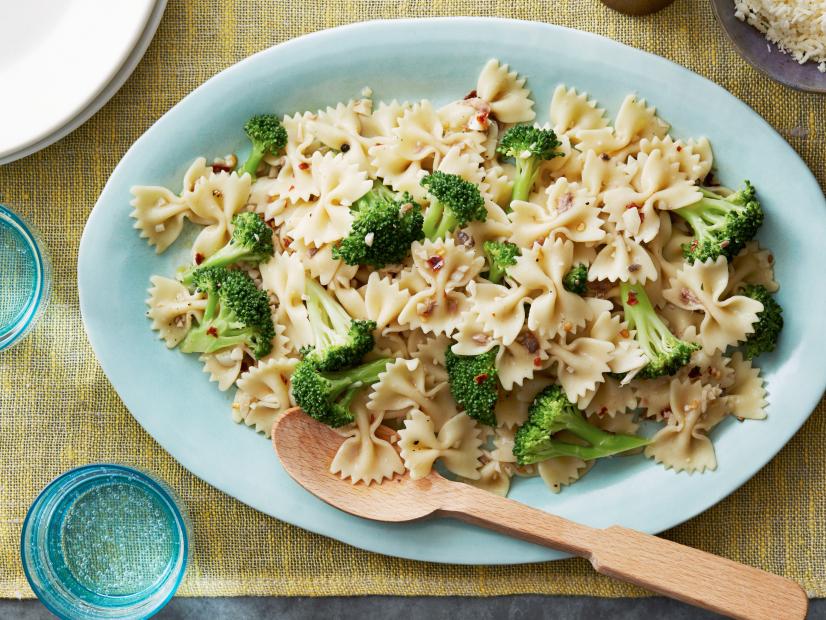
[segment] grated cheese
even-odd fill
[[[817,62],[819,71],[826,72],[826,0],[734,0],[736,17],[763,32],[768,40],[776,44],[781,52],[790,54],[801,64],[810,61]]]

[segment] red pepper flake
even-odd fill
[[[433,271],[437,271],[443,268],[445,262],[443,257],[439,256],[432,256],[427,259],[428,264]]]
[[[479,373],[481,374],[474,376],[474,380],[477,385],[480,385],[486,381],[489,377],[490,376],[486,373]]]
[[[683,151],[682,150],[682,146],[678,145],[677,144],[676,149],[679,152]]]
[[[607,153],[602,153],[600,157],[603,161],[609,161],[610,157]]]
[[[291,184],[288,189],[288,191],[293,191],[295,189],[295,185],[293,185]]]
[[[307,170],[310,166],[311,165],[305,162],[302,162],[298,164],[298,168],[301,170]]]
[[[218,337],[218,333],[217,329],[213,326],[212,326],[208,328],[206,333],[211,336],[216,338]]]
[[[699,243],[699,239],[695,239],[691,241],[690,247],[691,251],[696,251],[698,247]]]
[[[729,246],[730,244],[730,240],[726,239],[727,240],[722,241],[720,245],[723,249]]]
[[[598,412],[598,415],[601,416],[605,416],[608,412],[607,407],[603,406]]]
[[[477,98],[478,95],[476,90],[474,89],[469,92],[464,98],[464,100],[473,99],[473,98]]]
[[[195,254],[195,265],[199,265],[205,260],[205,256],[200,252]]]
[[[542,365],[542,361],[540,357],[538,356],[534,358],[533,363],[535,367],[539,367]]]
[[[232,167],[227,164],[223,162],[217,162],[212,164],[211,163],[211,168],[214,173],[226,172],[229,173],[233,171],[233,167]]]
[[[629,291],[627,295],[626,302],[629,306],[633,306],[638,304],[638,300],[636,295],[633,291]]]
[[[285,236],[283,240],[283,245],[288,248],[291,246],[294,241],[294,239],[289,236]]]
[[[772,264],[774,262],[774,258],[773,254],[769,253],[767,256],[767,260],[769,264]]]

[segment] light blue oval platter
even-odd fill
[[[626,93],[635,92],[655,105],[678,137],[708,136],[712,141],[719,178],[733,186],[748,178],[756,185],[767,215],[759,240],[774,251],[786,326],[778,350],[760,360],[769,393],[768,418],[763,422],[725,423],[712,433],[719,464],[717,470],[701,475],[675,474],[640,456],[601,461],[583,480],[554,496],[539,479],[515,480],[511,498],[598,528],[618,524],[652,533],[663,531],[706,510],[743,484],[765,465],[803,424],[823,393],[826,332],[822,325],[826,288],[818,285],[826,260],[826,201],[814,177],[790,146],[755,112],[720,87],[669,61],[588,33],[538,23],[468,18],[364,23],[309,35],[256,54],[210,79],[157,121],[131,148],[114,171],[88,221],[80,246],[79,279],[81,309],[89,339],[107,376],[135,418],[181,464],[203,480],[256,509],[293,524],[371,551],[420,560],[475,564],[520,563],[561,558],[563,554],[446,519],[400,525],[379,524],[346,515],[308,494],[284,472],[266,438],[230,420],[232,392],[220,393],[203,372],[196,357],[165,349],[143,314],[151,274],[172,275],[187,253],[181,242],[158,257],[132,227],[129,188],[136,184],[158,184],[179,190],[184,171],[196,156],[216,157],[248,149],[241,125],[254,113],[314,110],[359,96],[364,85],[372,87],[375,100],[428,98],[439,104],[462,97],[474,87],[477,74],[488,58],[496,57],[528,78],[540,121],[545,122],[553,88],[561,82],[589,93],[614,115]]]

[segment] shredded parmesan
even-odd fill
[[[801,64],[810,61],[817,62],[819,71],[826,72],[826,0],[734,0],[736,17],[756,28],[765,35],[766,39],[776,44],[781,52],[791,54],[795,60]]]

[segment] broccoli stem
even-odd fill
[[[386,358],[382,358],[350,369],[326,373],[324,376],[334,383],[336,396],[350,388],[359,389],[364,386],[369,385],[378,381],[378,375],[384,371],[391,360]]]
[[[340,304],[330,297],[330,293],[313,279],[308,277],[305,286],[305,292],[307,296],[307,307],[311,315],[315,314],[316,320],[311,322],[314,329],[328,328],[340,335],[346,334],[351,324],[351,318]]]
[[[491,283],[497,284],[501,283],[503,279],[506,274],[506,268],[493,261],[489,261],[489,270],[487,278]]]
[[[620,286],[621,298],[629,329],[635,329],[637,333],[637,340],[650,359],[655,355],[655,351],[659,350],[662,343],[671,333],[658,317],[642,285],[625,282],[621,282]],[[637,303],[629,304],[629,293],[633,293]],[[656,335],[660,340],[656,343],[652,341],[651,335]]]
[[[241,169],[241,174],[248,173],[254,178],[255,178],[257,170],[266,152],[266,150],[263,145],[253,142],[251,152]]]
[[[516,163],[517,173],[512,192],[512,200],[527,201],[535,183],[539,167],[536,157],[531,156],[527,158],[516,157]]]
[[[439,225],[435,232],[435,239],[439,239],[443,238],[453,230],[458,224],[458,220],[455,216],[452,211],[445,209]]]
[[[431,205],[428,208],[423,221],[423,232],[428,239],[432,240],[437,238],[437,234],[444,212],[444,206],[438,201],[433,201]]]

